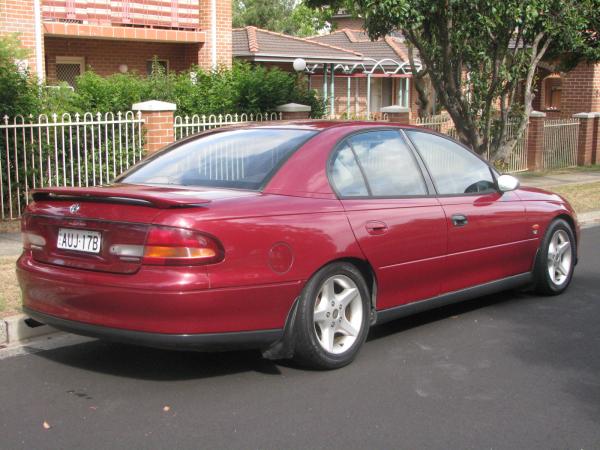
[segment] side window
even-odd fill
[[[456,195],[495,191],[495,184],[489,166],[463,147],[445,138],[428,133],[408,130],[407,134],[413,142],[426,164],[432,177],[438,193],[444,195]]]
[[[368,190],[351,148],[346,142],[338,151],[331,167],[331,174],[333,183],[338,193],[343,197],[364,196],[368,196]]]
[[[423,177],[413,154],[398,132],[394,130],[387,130],[383,131],[375,131],[358,134],[350,137],[347,141],[355,153],[367,179],[368,185],[373,196],[403,196],[426,195],[427,191]]]

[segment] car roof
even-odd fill
[[[354,128],[362,126],[367,127],[392,127],[415,128],[407,124],[384,121],[360,121],[338,120],[307,119],[305,120],[275,121],[254,123],[240,126],[239,128],[267,128],[271,129],[275,128],[286,129],[299,129],[320,131],[331,128]]]

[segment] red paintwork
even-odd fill
[[[18,261],[17,271],[26,307],[60,318],[116,328],[163,333],[211,333],[282,328],[292,306],[307,280],[321,267],[336,259],[355,258],[370,264],[377,282],[377,310],[385,309],[531,270],[535,253],[548,223],[557,215],[575,216],[567,202],[555,194],[524,188],[509,193],[446,197],[338,200],[325,173],[327,161],[335,144],[353,131],[393,124],[315,121],[264,126],[309,128],[321,131],[286,161],[262,192],[225,189],[193,189],[122,185],[110,188],[46,189],[39,192],[134,198],[149,201],[155,206],[83,202],[75,219],[68,211],[71,200],[44,200],[42,195],[27,208],[27,215],[49,216],[62,225],[97,229],[101,220],[110,236],[110,223],[153,224],[194,229],[216,237],[224,247],[225,259],[219,263],[186,267],[162,267],[131,263],[119,274],[104,254],[91,258],[74,257],[51,246],[43,255],[26,251]],[[468,226],[453,227],[451,216],[459,213],[468,216]],[[90,264],[82,269],[63,265],[81,265],[83,261]],[[534,224],[541,226],[538,236],[533,233]]]

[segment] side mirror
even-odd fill
[[[503,174],[498,177],[497,180],[498,187],[501,192],[506,192],[516,190],[520,185],[520,181],[515,177],[511,175]]]

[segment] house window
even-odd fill
[[[409,78],[396,78],[397,94],[396,104],[403,107],[409,107]]]
[[[544,103],[543,108],[547,110],[559,110],[560,108],[562,88],[562,81],[560,76],[552,75],[543,80],[543,93]]]
[[[56,78],[58,82],[65,82],[72,87],[75,87],[77,77],[81,75],[85,70],[85,61],[84,57],[74,57],[58,56],[56,59]]]
[[[152,60],[148,60],[146,63],[146,72],[148,76],[152,75],[153,71],[153,65],[155,62],[160,65],[163,69],[164,73],[168,73],[169,69],[169,60],[153,59]]]

